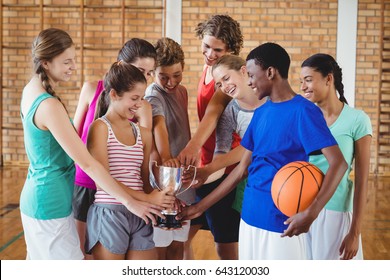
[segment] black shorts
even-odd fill
[[[214,241],[218,243],[225,243],[238,242],[238,237],[240,218],[240,214],[231,207],[235,199],[236,190],[234,188],[230,193],[207,210],[205,212],[203,215],[191,221],[191,225],[198,224],[206,225],[211,231],[214,237]],[[219,179],[211,183],[204,185],[196,190],[197,197],[197,201],[199,201],[213,191],[227,176],[226,174]]]
[[[91,205],[92,205],[96,191],[95,189],[88,188],[76,185],[74,187],[73,199],[72,202],[73,214],[75,219],[86,223],[88,210]]]

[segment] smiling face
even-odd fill
[[[69,81],[74,70],[76,70],[75,53],[75,47],[71,46],[59,55],[55,57],[50,61],[46,61],[42,62],[42,66],[43,66],[49,78],[53,83],[57,83],[63,81]]]
[[[323,77],[321,73],[317,71],[310,67],[304,67],[301,69],[300,80],[301,84],[301,88],[304,97],[315,103],[320,102],[326,98],[329,91],[330,87],[329,77]]]
[[[255,92],[256,95],[261,99],[267,96],[270,96],[272,87],[270,80],[268,79],[267,72],[268,69],[264,70],[260,65],[256,64],[254,59],[247,60],[246,67],[249,79],[248,84]]]
[[[228,50],[226,44],[221,40],[220,40],[213,36],[207,35],[205,35],[202,40],[202,53],[204,56],[204,61],[206,65],[210,66],[214,65],[214,64],[218,58],[228,53]]]
[[[174,92],[177,86],[181,83],[182,79],[183,68],[181,63],[180,62],[169,66],[160,66],[156,68],[155,73],[155,82],[168,93],[170,93]]]
[[[222,92],[233,98],[238,99],[243,98],[244,92],[247,87],[247,76],[246,69],[243,65],[240,70],[229,69],[228,67],[221,65],[214,69],[213,70],[212,74],[215,81],[216,86],[222,90]]]
[[[136,112],[142,105],[142,101],[144,97],[146,88],[146,84],[137,82],[134,86],[133,90],[124,92],[122,96],[117,95],[115,91],[113,90],[110,91],[110,96],[111,100],[110,105],[110,109],[114,110],[120,116],[125,119],[130,119],[134,118]]]

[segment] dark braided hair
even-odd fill
[[[314,55],[313,55],[308,58],[302,63],[301,67],[309,67],[322,74],[323,77],[325,77],[329,74],[332,74],[334,78],[334,84],[337,91],[339,95],[339,100],[347,105],[348,103],[344,95],[344,87],[342,81],[342,70],[338,64],[333,57],[327,54],[319,53]]]
[[[62,30],[55,28],[50,28],[42,31],[39,34],[34,40],[32,46],[32,51],[33,69],[35,74],[37,74],[41,81],[44,88],[47,92],[53,96],[57,97],[59,99],[49,82],[49,78],[42,64],[43,62],[48,61],[52,61],[55,57],[59,55],[69,48],[74,44],[69,34]]]

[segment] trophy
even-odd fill
[[[194,183],[196,175],[196,167],[191,165],[186,168],[182,167],[174,167],[158,166],[157,161],[153,161],[149,163],[150,175],[150,182],[153,188],[156,188],[161,191],[162,190],[170,189],[169,194],[176,196],[184,192],[190,188]],[[173,209],[165,209],[160,212],[165,216],[165,220],[157,216],[157,224],[160,228],[169,229],[180,228],[182,227],[181,222],[175,219],[177,214],[177,210]],[[192,181],[188,184],[183,185],[182,179],[182,175],[185,170],[189,170],[190,168],[194,168],[194,173]]]

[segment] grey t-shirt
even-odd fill
[[[240,107],[236,99],[234,99],[229,102],[219,120],[216,131],[216,145],[214,153],[226,153],[231,150],[232,140],[232,135],[235,131],[242,139],[252,118],[253,114],[255,110],[247,110]]]
[[[151,83],[146,90],[145,99],[151,104],[153,117],[158,116],[164,117],[169,137],[169,144],[172,157],[176,157],[187,144],[191,138],[191,134],[188,113],[188,94],[186,88],[180,84],[173,93],[166,93],[161,87],[155,83]],[[178,196],[179,198],[189,204],[195,202],[195,189],[190,189]]]
[[[191,134],[188,113],[188,94],[186,88],[180,84],[174,93],[168,93],[155,83],[151,84],[146,90],[145,99],[151,104],[153,117],[158,116],[164,117],[169,136],[169,143],[172,157],[176,157],[187,144],[191,138]]]

